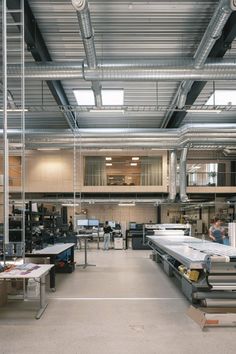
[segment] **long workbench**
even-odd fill
[[[34,251],[33,253],[27,253],[26,252],[25,257],[30,258],[49,258],[50,260],[50,264],[56,265],[58,257],[60,257],[64,252],[68,252],[68,256],[70,259],[71,269],[74,270],[74,248],[75,244],[73,243],[67,243],[65,244],[57,244],[50,246],[47,247],[43,249]],[[55,290],[56,287],[55,282],[55,273],[56,271],[54,266],[50,271],[50,288],[54,290]]]
[[[45,279],[46,275],[55,267],[52,265],[38,265],[30,264],[26,265],[26,264],[21,266],[27,266],[27,269],[19,268],[14,269],[9,271],[5,271],[0,273],[0,280],[22,279],[38,279],[40,284],[40,307],[36,314],[35,318],[38,319],[41,317],[47,306],[46,297],[45,283]],[[32,268],[28,268],[29,265]]]
[[[175,276],[180,282],[182,291],[191,302],[205,301],[205,303],[215,304],[223,301],[235,301],[236,306],[236,249],[232,247],[199,239],[193,237],[181,235],[166,235],[162,236],[153,236],[147,235],[146,238],[148,243],[153,250],[154,260],[158,263],[162,263],[165,271],[169,276]],[[196,274],[196,279],[190,278]]]

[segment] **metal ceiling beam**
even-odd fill
[[[236,37],[236,12],[233,12],[231,15],[224,28],[221,37],[217,41],[209,54],[209,58],[223,58],[227,50],[231,48],[232,43]],[[193,105],[195,101],[205,86],[207,82],[195,81],[192,87],[187,96],[186,105]],[[173,112],[165,126],[167,128],[176,128],[180,126],[185,117],[187,113],[185,110],[180,112]]]
[[[30,51],[33,57],[36,62],[40,62],[53,61],[50,55],[45,42],[38,26],[37,22],[29,5],[27,0],[25,0],[24,3],[25,32],[25,43],[26,41],[28,51]],[[46,81],[47,84],[55,100],[58,105],[70,105],[70,104],[63,87],[60,81]],[[75,116],[73,112],[63,112],[67,122],[72,131],[77,125]],[[8,10],[17,10],[19,7],[19,0],[12,0],[8,2]],[[13,19],[16,23],[19,22],[19,13],[12,12],[11,15]]]

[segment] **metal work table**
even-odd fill
[[[208,241],[203,240],[188,236],[167,236],[147,236],[149,243],[153,244],[173,257],[186,266],[190,269],[200,269],[204,268],[206,262],[207,256],[211,255],[222,256],[227,256],[231,258],[236,258],[236,249],[232,247],[219,244]]]
[[[34,251],[33,253],[27,253],[26,252],[25,257],[29,257],[36,258],[34,257],[41,258],[50,258],[50,264],[56,265],[56,258],[64,252],[70,250],[70,257],[71,263],[74,263],[74,248],[75,244],[73,243],[68,243],[66,244],[57,244],[50,246],[47,247],[43,249]],[[54,290],[55,290],[55,267],[53,267],[50,271],[50,288]]]
[[[55,267],[52,265],[40,265],[36,264],[34,265],[39,267],[28,272],[28,273],[24,270],[14,269],[8,272],[4,272],[0,273],[0,280],[21,279],[39,279],[40,285],[40,307],[36,314],[35,318],[38,319],[41,317],[47,306],[45,288],[45,279],[46,275]]]
[[[84,250],[84,264],[77,264],[77,266],[83,266],[81,267],[86,268],[88,266],[97,266],[94,264],[89,264],[87,261],[87,242],[90,237],[91,239],[91,235],[87,234],[78,234],[75,236],[79,239],[84,239],[84,245],[85,243]]]

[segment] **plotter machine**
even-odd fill
[[[184,235],[184,229],[170,229],[160,230],[159,225],[155,228],[153,224],[151,229],[147,223],[145,230],[145,239],[148,244],[153,250],[153,259],[158,263],[162,263],[165,271],[169,276],[175,276],[179,281],[182,290],[186,297],[193,303],[199,303],[203,306],[212,307],[236,307],[236,248]]]

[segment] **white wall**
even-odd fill
[[[127,228],[129,226],[129,222],[133,221],[137,223],[148,223],[149,221],[156,222],[157,214],[157,210],[156,206],[149,204],[139,204],[135,206],[129,207],[124,206],[120,206],[113,204],[95,204],[91,205],[87,204],[83,204],[83,208],[87,209],[87,215],[83,218],[92,218],[99,219],[101,223],[109,220],[125,223]],[[68,207],[68,215],[73,215],[73,209]]]

